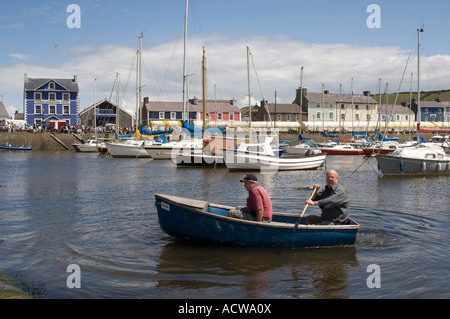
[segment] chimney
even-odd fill
[[[234,97],[231,101],[230,99],[230,104],[232,105],[236,105],[237,103],[237,101]]]
[[[329,90],[324,90],[324,94],[326,95],[329,94]]]
[[[440,97],[436,97],[435,100],[435,102],[441,102],[441,101]]]
[[[74,76],[73,82],[77,83],[78,77],[79,76],[75,75]]]
[[[198,99],[195,95],[194,97],[191,101],[192,104],[194,105],[198,105]]]
[[[363,92],[364,96],[370,97],[371,92],[369,91],[365,91]]]
[[[296,97],[294,101],[293,100],[293,104],[301,105],[300,100],[301,96],[304,101],[307,95],[307,88],[305,87],[301,88],[303,89],[298,88],[296,91]],[[307,103],[302,103],[305,104]],[[302,90],[302,94],[301,92]]]
[[[144,97],[144,105],[149,103],[149,97]]]
[[[26,83],[27,79],[27,73],[25,73],[24,76],[24,80]]]

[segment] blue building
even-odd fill
[[[51,126],[56,128],[60,128],[62,123],[66,126],[78,125],[79,91],[77,79],[77,75],[72,79],[40,78],[28,78],[26,73],[24,76],[24,112],[25,120],[30,125],[37,127],[42,125]]]

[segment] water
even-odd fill
[[[170,161],[114,159],[107,156],[66,152],[33,152],[0,152],[0,272],[12,278],[18,285],[42,298],[265,298],[282,299],[307,298],[450,298],[449,280],[450,276],[449,239],[450,222],[449,205],[449,176],[429,177],[377,177],[375,159],[366,160],[361,156],[327,156],[327,167],[336,169],[351,198],[351,216],[362,225],[355,244],[351,247],[295,249],[289,248],[274,249],[218,247],[177,241],[160,230],[154,200],[155,192],[204,200],[232,206],[245,204],[247,194],[239,180],[244,173],[230,173],[226,169],[178,168]],[[312,171],[282,172],[271,175],[258,174],[261,183],[271,194],[274,210],[301,214],[314,183],[325,184],[325,170]],[[70,274],[66,267],[75,263],[81,268],[81,288],[68,289],[66,281]],[[373,264],[380,266],[380,288],[368,288],[367,281],[372,272],[367,272],[368,266]],[[306,214],[319,214],[318,207],[309,207]]]

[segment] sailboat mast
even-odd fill
[[[94,80],[94,131],[95,139],[97,142],[97,123],[96,106],[96,77]]]
[[[252,110],[251,103],[251,99],[250,76],[250,69],[249,52],[249,48],[247,45],[247,64],[248,82],[248,93],[249,111],[249,128],[251,133],[252,121]]]
[[[188,9],[188,0],[186,0],[185,13],[185,19],[184,38],[184,46],[183,65],[183,100],[182,98],[183,104],[183,114],[182,118],[186,121],[187,120],[186,115],[186,105],[185,103],[186,99],[185,95],[186,77],[187,77],[186,70],[186,58],[187,38],[187,29]]]
[[[138,63],[138,91],[137,102],[136,121],[136,125],[137,129],[136,129],[138,132],[138,127],[141,121],[140,103],[142,100],[142,74],[141,70],[142,70],[141,64],[142,50],[142,43],[143,35],[142,32],[139,38],[140,42],[139,48],[138,59],[137,65]]]
[[[205,53],[205,49],[203,46],[203,59],[202,63],[203,75],[203,139],[205,138],[206,126],[206,84],[206,64]]]
[[[302,117],[303,111],[302,107],[303,95],[303,67],[304,69],[303,65],[301,68],[300,83],[300,99],[299,103],[300,107],[300,126],[299,131],[301,135],[302,132]]]
[[[116,73],[116,81],[117,85],[116,94],[116,101],[117,105],[116,110],[116,137],[118,140],[119,136],[120,132],[119,133],[120,111],[120,86],[119,77],[119,73]]]
[[[416,119],[419,124],[421,120],[421,111],[420,86],[420,33],[425,31],[424,30],[423,28],[419,28],[421,29],[417,29],[418,33],[418,81],[418,104],[417,115],[418,119]]]

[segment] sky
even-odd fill
[[[315,1],[297,0],[189,0],[188,15],[186,66],[189,81],[189,97],[202,97],[202,55],[205,48],[207,74],[206,79],[207,99],[227,100],[236,99],[240,107],[248,106],[247,46],[250,51],[250,77],[252,102],[265,99],[269,102],[292,103],[303,76],[303,84],[309,91],[322,92],[322,87],[334,93],[380,92],[391,93],[417,91],[417,75],[418,29],[425,28],[421,34],[420,63],[421,91],[450,89],[450,43],[448,33],[450,29],[450,0],[419,1],[415,0],[319,0]],[[80,111],[104,97],[116,101],[115,79],[118,72],[120,81],[121,106],[134,114],[136,101],[136,52],[139,47],[139,36],[143,33],[142,70],[142,95],[154,101],[182,101],[183,81],[183,56],[185,0],[81,0],[59,1],[0,0],[0,97],[11,115],[15,109],[23,113],[23,96],[24,74],[31,78],[72,78],[77,74],[80,88]],[[80,11],[74,10],[71,4],[75,4]]]

